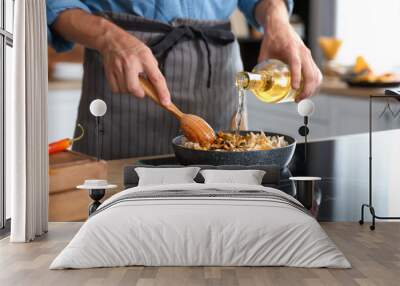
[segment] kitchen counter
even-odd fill
[[[371,95],[384,95],[384,88],[364,88],[350,87],[344,82],[337,79],[324,79],[321,85],[319,92],[324,94],[331,95],[349,96],[356,97],[364,97],[368,98],[370,94]]]
[[[52,80],[48,82],[48,90],[51,91],[56,91],[77,90],[81,90],[82,85],[82,81],[80,80]]]
[[[130,158],[126,159],[96,162],[93,158],[83,156],[79,153],[67,152],[52,156],[50,164],[50,173],[49,212],[49,221],[83,221],[87,219],[88,211],[88,205],[92,202],[88,194],[87,190],[79,190],[74,187],[80,184],[87,179],[106,179],[118,186],[117,188],[106,191],[103,201],[113,195],[123,190],[123,171],[125,166],[135,164],[140,160],[145,158]],[[155,156],[153,157],[145,157],[148,159],[154,158],[155,159],[163,158],[165,156]]]

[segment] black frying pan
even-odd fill
[[[176,158],[180,164],[185,165],[244,165],[276,165],[282,168],[286,167],[292,159],[296,145],[295,139],[289,136],[281,134],[269,132],[264,132],[266,136],[283,136],[289,145],[285,147],[268,150],[246,151],[241,152],[223,151],[207,151],[190,149],[182,146],[183,135],[177,137],[172,140],[172,143]],[[239,133],[244,134],[252,132],[257,133],[260,131],[242,131]]]

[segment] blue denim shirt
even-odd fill
[[[66,51],[72,48],[73,44],[51,31],[51,26],[61,12],[67,9],[71,9],[78,8],[90,13],[108,11],[126,13],[134,13],[149,19],[160,20],[158,21],[169,22],[176,18],[187,18],[201,20],[228,20],[230,16],[237,7],[243,12],[250,24],[257,26],[254,16],[254,8],[259,0],[46,0],[46,8],[48,28],[48,42],[58,51]],[[285,0],[290,13],[293,7],[293,0]]]

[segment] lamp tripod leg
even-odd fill
[[[362,203],[361,210],[361,219],[359,220],[359,224],[362,225],[364,224],[364,207],[367,205],[363,204]]]
[[[370,208],[370,212],[372,216],[372,225],[370,226],[370,230],[375,230],[375,222],[376,216],[374,208],[372,206],[368,207]]]

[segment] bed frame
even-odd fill
[[[236,170],[246,170],[250,169],[255,170],[262,170],[266,172],[264,176],[262,181],[262,185],[268,187],[279,188],[280,176],[280,167],[273,165],[256,165],[252,166],[234,165],[222,165],[218,166],[206,165],[190,165],[193,166],[199,167],[203,169]],[[158,166],[146,165],[140,164],[142,165],[136,165],[126,166],[124,169],[124,187],[125,189],[134,187],[138,186],[139,178],[135,170],[136,167],[159,168],[174,168],[187,167],[180,165],[162,165]],[[204,179],[200,173],[193,179],[198,183],[204,183]]]

